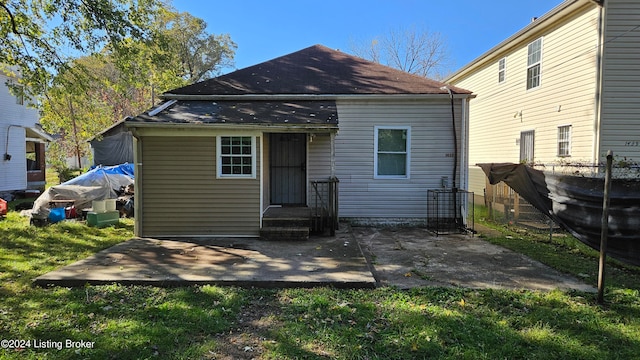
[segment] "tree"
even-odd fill
[[[0,0],[0,63],[4,72],[18,72],[25,90],[32,95],[42,95],[51,84],[54,76],[64,70],[69,70],[70,60],[76,57],[97,52],[109,45],[116,54],[124,53],[127,49],[124,45],[128,39],[143,39],[148,38],[151,23],[162,4],[160,0]]]
[[[351,50],[355,55],[372,61],[390,66],[416,75],[438,79],[443,78],[448,69],[449,56],[445,40],[440,33],[423,30],[417,30],[414,26],[406,29],[391,30],[388,34],[365,43],[352,42]]]
[[[78,58],[70,62],[54,77],[43,101],[41,122],[47,131],[61,135],[55,145],[57,157],[66,157],[68,153],[75,155],[80,165],[80,157],[88,152],[87,141],[112,124],[128,116],[134,116],[153,106],[155,93],[192,83],[196,78],[202,78],[214,73],[223,66],[232,64],[235,46],[228,35],[215,36],[205,33],[206,23],[186,13],[177,13],[168,8],[158,12],[158,17],[149,32],[149,39],[125,39],[121,42],[119,54],[109,44],[100,52]]]
[[[232,66],[234,54],[237,47],[228,34],[216,35],[206,33],[206,22],[187,13],[179,13],[165,10],[159,20],[159,27],[162,31],[160,35],[167,39],[168,46],[167,50],[172,56],[171,66],[179,65],[180,73],[188,82],[192,83],[210,78],[218,74],[221,68]]]

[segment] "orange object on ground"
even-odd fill
[[[3,199],[0,198],[0,216],[6,215],[7,213],[7,202]]]

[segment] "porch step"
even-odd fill
[[[271,226],[267,227],[263,226],[263,227],[260,231],[260,235],[261,239],[269,241],[306,241],[309,239],[309,235],[310,231],[308,226]]]
[[[260,235],[263,240],[280,241],[305,241],[309,239],[310,229],[311,224],[310,217],[310,209],[306,207],[274,207],[266,211],[262,220],[262,228],[260,231]]]
[[[310,219],[302,217],[263,217],[263,227],[269,228],[270,227],[310,227]]]

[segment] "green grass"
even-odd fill
[[[563,231],[556,231],[550,238],[548,230],[540,231],[524,228],[509,224],[500,224],[484,220],[485,213],[483,207],[479,207],[476,216],[484,225],[499,231],[503,235],[498,237],[488,237],[487,241],[521,253],[561,271],[578,277],[589,283],[596,284],[598,275],[599,252],[582,243],[574,237]],[[605,285],[612,288],[639,288],[640,280],[640,268],[626,265],[609,257],[607,259]]]
[[[76,288],[38,288],[31,285],[33,278],[132,237],[132,221],[124,220],[116,227],[90,228],[81,223],[63,222],[42,228],[31,227],[13,211],[0,223],[0,338],[62,342],[67,340],[95,342],[92,349],[34,349],[0,349],[0,359],[212,359],[221,358],[314,359],[633,359],[640,355],[640,270],[614,262],[610,263],[605,306],[595,305],[595,295],[590,293],[554,291],[550,292],[435,288],[420,288],[408,291],[386,288],[371,290],[340,290],[331,288],[263,290],[228,287],[200,286],[166,289],[152,287],[111,285]],[[520,230],[495,226],[504,234],[490,241],[517,249],[567,272],[592,277],[597,265],[592,252],[569,238],[554,238]]]

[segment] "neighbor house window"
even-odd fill
[[[255,178],[256,158],[256,152],[255,137],[251,136],[219,136],[217,139],[217,159],[218,177],[227,178]]]
[[[558,156],[562,157],[566,157],[571,155],[571,125],[564,125],[558,127]]]
[[[540,84],[541,71],[542,49],[542,37],[533,42],[528,45],[527,68],[527,89],[537,88]]]
[[[19,85],[17,86],[16,87],[16,104],[20,105],[24,105],[24,90],[23,86]]]
[[[410,127],[392,127],[380,126],[375,128],[374,146],[375,150],[374,161],[374,178],[409,178],[410,150]]]
[[[501,83],[505,81],[506,71],[506,58],[501,58],[498,64],[498,82]]]

